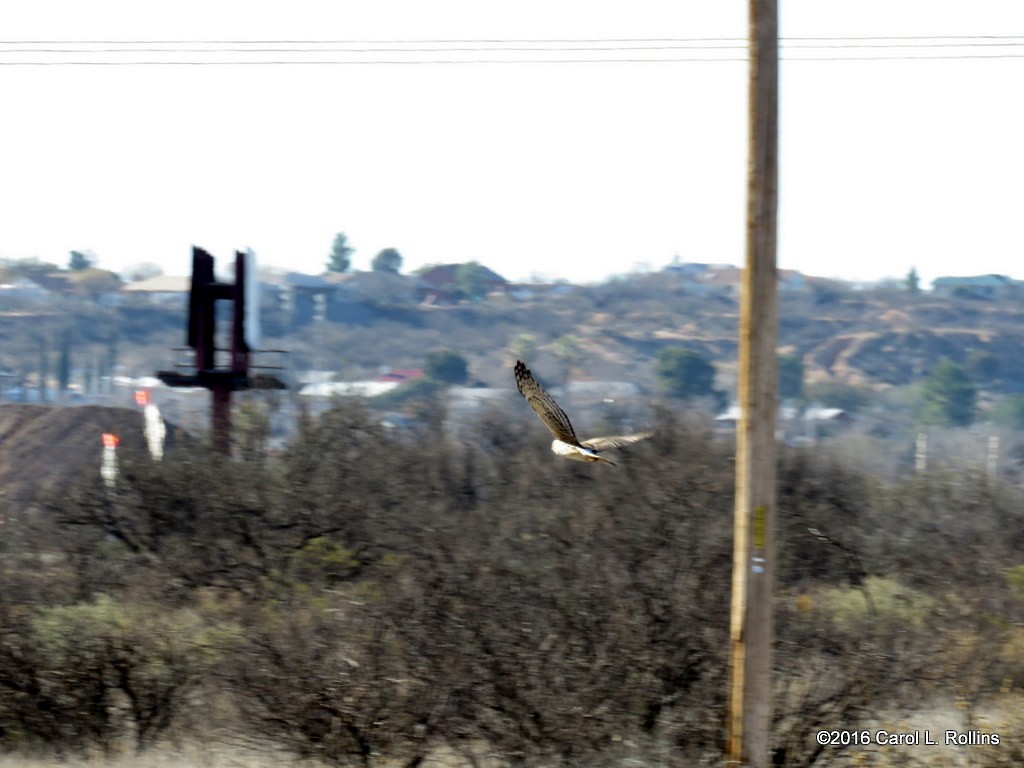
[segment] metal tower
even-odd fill
[[[174,387],[204,387],[212,393],[211,420],[213,443],[220,451],[229,452],[231,443],[231,392],[250,389],[285,389],[287,385],[275,375],[253,371],[281,370],[281,366],[254,366],[252,360],[260,341],[259,319],[258,279],[252,252],[236,252],[234,283],[217,282],[214,275],[214,257],[202,249],[193,246],[192,274],[187,327],[187,345],[194,353],[194,362],[179,366],[193,371],[157,371],[156,376],[167,385]],[[219,349],[215,346],[216,334],[216,301],[232,302],[232,321],[229,349]],[[227,359],[217,352],[228,353]]]

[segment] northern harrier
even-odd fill
[[[517,361],[514,370],[517,387],[521,394],[555,437],[550,449],[560,457],[578,461],[614,463],[600,455],[600,451],[628,445],[650,437],[653,433],[640,433],[629,435],[592,438],[582,442],[578,439],[566,414],[534,378],[531,372],[521,361]]]

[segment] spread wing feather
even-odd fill
[[[574,445],[580,445],[570,421],[565,413],[552,398],[534,378],[531,372],[521,361],[517,361],[514,370],[515,378],[518,390],[530,406],[534,410],[556,439]]]
[[[635,443],[653,436],[654,432],[646,432],[627,435],[599,437],[592,438],[582,442],[581,446],[599,451],[617,448]]]

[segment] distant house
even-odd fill
[[[286,315],[286,322],[294,327],[301,327],[309,324],[320,317],[332,322],[345,322],[352,319],[352,313],[346,311],[353,302],[349,300],[341,300],[338,287],[344,275],[340,273],[328,273],[321,275],[313,275],[291,272],[275,279],[275,288],[278,301]]]
[[[288,286],[294,290],[315,293],[325,293],[333,291],[340,273],[328,273],[321,275],[313,275],[295,272],[289,272],[283,276],[281,284]]]
[[[305,325],[313,321],[320,311],[326,312],[326,306],[329,295],[333,294],[335,286],[322,275],[310,275],[302,273],[290,272],[283,276],[278,286],[279,304],[287,308],[288,320],[298,326]]]
[[[380,375],[376,380],[379,382],[393,382],[399,384],[416,379],[421,378],[425,375],[423,369],[394,369]]]
[[[814,423],[844,426],[848,426],[853,423],[854,419],[848,412],[843,409],[834,407],[810,406],[805,411],[803,417],[805,421]]]
[[[303,385],[298,392],[299,396],[327,398],[339,396],[375,397],[390,391],[400,385],[394,382],[368,381],[358,381],[354,382],[320,382]]]
[[[426,374],[420,369],[393,369],[380,374],[376,379],[368,380],[339,382],[332,379],[337,374],[332,371],[322,371],[308,372],[298,377],[300,385],[298,395],[325,398],[335,396],[375,397],[390,391],[409,381],[421,378]]]
[[[818,406],[810,406],[802,411],[790,405],[780,405],[777,412],[776,429],[777,439],[784,440],[791,444],[806,444],[802,441],[813,443],[816,439],[835,435],[854,424],[854,418],[845,410],[838,408]],[[733,404],[714,418],[716,428],[723,432],[730,432],[735,430],[741,418],[742,410],[738,404]]]
[[[717,415],[714,419],[716,426],[731,429],[737,427],[742,415],[742,408],[737,402],[727,407],[725,411]],[[777,423],[782,424],[793,421],[799,417],[799,410],[789,405],[780,405],[777,411]]]
[[[935,279],[932,284],[932,290],[935,295],[942,296],[989,300],[1020,295],[1023,283],[1006,276],[997,274],[989,274],[976,276],[944,276]]]
[[[144,302],[166,306],[184,306],[187,302],[191,287],[191,278],[187,276],[159,275],[147,279],[127,284],[122,287],[122,293],[127,297],[131,297]]]
[[[295,328],[306,326],[321,317],[329,322],[362,325],[373,323],[382,316],[387,316],[387,308],[380,305],[410,304],[417,299],[417,280],[407,276],[376,272],[329,272],[319,275],[290,272],[285,274],[267,274],[264,279],[266,293],[277,301],[288,325]]]
[[[847,430],[855,422],[855,418],[848,412],[840,408],[816,406],[811,406],[804,410],[802,435],[813,441],[823,438],[833,437]]]
[[[411,276],[381,271],[355,271],[357,272],[338,273],[326,276],[324,279],[334,284],[338,294],[355,300],[370,301],[386,304],[405,304],[414,301],[417,296],[417,280]]]
[[[451,303],[460,300],[463,296],[458,284],[458,270],[463,264],[445,264],[427,268],[418,274],[420,295],[423,300],[430,303],[443,302]],[[482,287],[487,294],[496,291],[507,292],[509,284],[507,280],[488,268],[481,265]]]

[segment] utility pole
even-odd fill
[[[728,766],[768,767],[772,707],[771,694],[772,599],[775,570],[777,372],[776,368],[777,310],[776,242],[778,110],[778,0],[749,0],[749,137],[746,260],[741,299],[739,353],[739,398],[741,414],[737,432],[733,577],[730,628],[730,658],[728,724]]]

